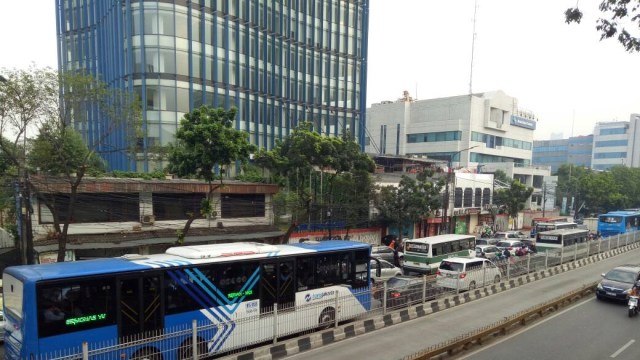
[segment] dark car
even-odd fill
[[[401,276],[394,276],[387,281],[387,296],[386,303],[387,308],[398,307],[421,302],[423,295],[423,288],[425,285],[424,281],[422,277]],[[427,282],[426,285],[425,300],[429,300],[435,298],[436,292],[431,283]]]
[[[640,279],[640,265],[622,265],[612,269],[606,273],[602,275],[602,280],[598,285],[596,291],[596,297],[599,299],[609,299],[623,301],[627,301],[628,297],[628,292],[632,287],[636,281]]]
[[[394,259],[394,250],[387,246],[374,246],[372,247],[371,256],[374,257],[378,258],[384,260],[385,260],[393,264],[395,264]],[[402,262],[404,254],[402,252],[398,252],[398,256],[400,261]]]
[[[396,241],[398,240],[398,236],[393,234],[388,234],[383,237],[381,242],[382,242],[383,245],[389,246],[391,243],[391,242]]]

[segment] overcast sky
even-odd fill
[[[628,121],[631,113],[640,113],[640,92],[636,90],[640,81],[640,54],[629,54],[614,40],[600,42],[595,26],[600,0],[582,0],[578,3],[586,14],[580,25],[564,23],[564,10],[575,5],[577,0],[477,0],[472,78],[471,73],[475,0],[370,0],[369,67],[368,75],[367,104],[398,99],[406,89],[419,100],[468,94],[470,89],[474,92],[501,90],[518,99],[520,108],[534,112],[539,120],[534,139],[548,139],[555,132],[565,136],[591,134],[596,121]],[[55,24],[55,1],[49,0],[13,1],[0,0],[0,68],[26,68],[30,63],[57,68]]]

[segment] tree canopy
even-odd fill
[[[278,142],[272,150],[260,150],[255,158],[255,164],[269,170],[274,181],[284,187],[275,200],[275,212],[280,215],[287,214],[291,216],[289,232],[301,221],[316,224],[331,221],[345,221],[347,227],[368,220],[368,200],[372,185],[370,174],[375,168],[375,162],[362,152],[350,134],[345,134],[341,137],[326,137],[312,130],[312,122],[303,122],[296,127],[289,136]]]
[[[217,177],[214,171],[216,165],[226,169],[231,163],[236,161],[247,162],[251,154],[256,151],[256,147],[249,142],[248,133],[233,128],[237,110],[233,108],[229,110],[207,106],[203,106],[185,114],[176,133],[176,142],[169,145],[168,154],[169,163],[165,170],[182,177],[192,176],[211,182]]]
[[[97,150],[107,143],[113,132],[124,128],[134,136],[139,129],[140,113],[139,102],[130,95],[109,89],[107,85],[94,77],[83,72],[58,73],[52,69],[32,67],[25,70],[1,70],[5,77],[0,83],[0,126],[3,136],[13,136],[0,142],[0,150],[3,159],[15,169],[13,176],[20,176],[23,199],[30,199],[32,192],[50,210],[53,220],[53,232],[58,242],[58,261],[64,261],[68,228],[74,212],[77,189],[87,172],[101,172],[104,168],[104,163],[97,154]],[[59,176],[66,180],[70,188],[69,200],[62,209],[53,202],[54,197],[44,192],[32,182],[30,175],[36,173]],[[30,223],[27,215],[26,226],[27,244],[21,244],[24,262],[33,262]],[[98,133],[87,132],[89,110],[105,119]],[[60,218],[59,209],[66,215]],[[122,149],[109,149],[117,152]]]
[[[512,180],[508,189],[504,189],[496,190],[494,196],[494,203],[497,205],[503,205],[511,218],[517,218],[519,212],[523,210],[526,202],[534,191],[534,189],[523,184],[518,180]]]
[[[638,32],[638,28],[640,24],[640,3],[636,0],[604,0],[599,4],[599,9],[602,17],[598,18],[596,22],[596,28],[600,33],[600,40],[616,38],[628,52],[636,52],[640,51],[640,37],[632,32]],[[568,8],[565,12],[565,20],[567,24],[576,23],[580,23],[583,17],[583,12],[576,3],[576,7]]]
[[[426,170],[417,173],[415,179],[403,174],[398,187],[392,186],[387,186],[381,187],[378,195],[374,198],[375,206],[380,212],[381,217],[388,222],[397,225],[400,229],[404,229],[405,225],[412,224],[435,214],[436,210],[442,207],[442,200],[441,192],[447,177],[442,177],[437,180],[433,179],[433,171]]]

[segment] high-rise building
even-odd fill
[[[586,136],[577,136],[564,139],[537,140],[533,142],[533,165],[550,166],[552,173],[558,172],[559,167],[565,164],[571,164],[591,168],[591,162],[593,146],[593,135]]]
[[[203,104],[226,108],[237,107],[236,128],[248,132],[252,143],[262,148],[270,149],[302,121],[312,121],[315,130],[324,134],[338,136],[349,131],[361,145],[364,141],[367,59],[368,15],[369,1],[327,0],[56,0],[59,67],[61,72],[84,70],[98,77],[110,86],[140,97],[142,105],[142,134],[137,140],[137,155],[132,158],[122,148],[126,146],[125,129],[120,133],[112,134],[100,150],[112,169],[150,171],[157,166],[149,155],[150,149],[173,142],[179,122],[184,114]],[[85,136],[99,136],[106,118],[94,111],[89,111],[89,120],[82,130]]]
[[[614,166],[631,166],[627,162],[627,156],[630,140],[629,122],[623,121],[614,121],[610,122],[597,122],[594,129],[593,141],[592,168],[596,170],[607,170]]]

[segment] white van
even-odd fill
[[[436,273],[436,283],[438,287],[461,290],[473,290],[478,287],[482,287],[489,284],[501,282],[501,273],[499,268],[491,261],[487,259],[474,257],[453,257],[442,260]]]

